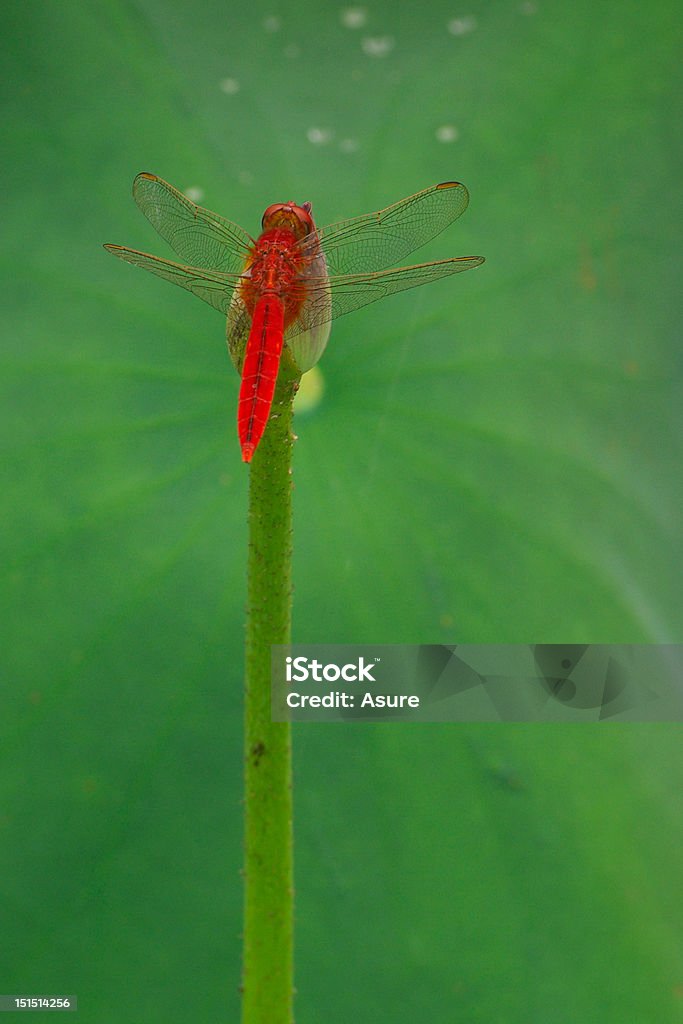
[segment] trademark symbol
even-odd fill
[[[380,657],[376,657],[373,659],[375,662],[379,662],[381,659]]]

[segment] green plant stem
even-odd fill
[[[290,724],[271,721],[271,644],[289,644],[291,632],[292,490],[291,462],[293,439],[291,428],[293,399],[300,379],[285,349],[268,426],[250,465],[248,587],[246,642],[245,741],[245,892],[242,1024],[291,1024],[293,1017],[293,853]]]

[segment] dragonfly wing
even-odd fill
[[[221,272],[238,273],[242,270],[249,251],[254,243],[248,234],[236,224],[191,202],[187,197],[172,186],[154,175],[141,173],[134,179],[133,196],[139,208],[155,229],[177,254],[190,264]]]
[[[293,358],[302,373],[307,371],[318,362],[326,346],[330,333],[332,316],[331,293],[324,254],[316,247],[308,252],[304,271],[301,277],[301,286],[307,298],[304,302],[295,321],[296,331],[285,333]],[[314,301],[309,300],[315,294]]]
[[[309,283],[309,293],[299,318],[290,326],[285,334],[286,342],[304,332],[311,330],[329,321],[387,296],[474,268],[484,263],[484,257],[455,258],[408,267],[394,269],[374,274],[358,274],[344,275]]]
[[[154,256],[123,247],[108,244],[103,247],[117,257],[131,264],[142,268],[189,291],[221,312],[227,315],[234,289],[241,279],[239,274],[228,274],[197,267],[185,266]]]
[[[441,232],[464,212],[469,202],[468,191],[462,183],[446,182],[426,189],[380,211],[332,224],[317,231],[316,235],[326,258],[329,272],[336,275],[377,271],[392,266],[423,245]]]
[[[236,288],[233,293],[227,316],[227,343],[230,356],[235,367],[241,375],[252,319],[240,294],[240,289]]]
[[[297,319],[285,332],[285,340],[288,344],[298,367],[303,374],[319,361],[328,342],[333,317],[331,289],[320,286],[306,300]]]

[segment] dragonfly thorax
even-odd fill
[[[244,278],[242,288],[242,298],[249,312],[253,313],[255,305],[261,295],[268,293],[275,294],[283,300],[285,307],[285,322],[287,326],[297,314],[305,295],[302,277],[309,260],[301,251],[296,237],[290,231],[277,228],[264,232],[255,244],[248,266],[248,275]]]

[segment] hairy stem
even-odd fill
[[[271,721],[271,681],[270,644],[289,644],[291,631],[292,493],[292,404],[299,378],[285,349],[268,426],[250,466],[248,588],[246,639],[245,747],[245,887],[242,1024],[291,1024],[293,1015],[293,862],[290,724]]]

